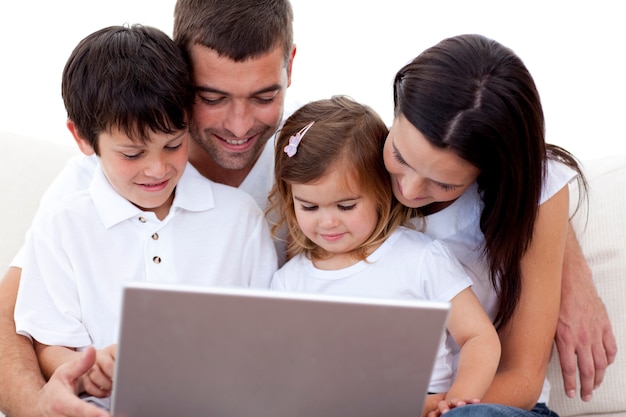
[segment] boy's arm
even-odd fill
[[[585,259],[570,222],[568,229],[565,248],[562,279],[561,302],[556,339],[565,391],[569,397],[576,397],[576,373],[577,367],[580,375],[580,395],[583,400],[590,400],[594,388],[601,385],[607,366],[614,362],[617,351],[617,346],[606,309],[596,290],[590,269]]]
[[[45,345],[34,341],[34,346],[42,373],[46,379],[50,378],[59,366],[65,363],[70,362],[78,356],[78,352],[73,349],[60,346],[55,346]],[[79,392],[83,391],[79,388]]]
[[[95,362],[91,368],[86,371],[84,375],[80,375],[74,380],[73,387],[76,393],[86,392],[91,395],[102,398],[110,396],[112,389],[113,374],[115,365],[116,345],[112,344],[100,350],[96,350]],[[45,377],[49,378],[55,373],[58,368],[67,363],[75,361],[81,354],[74,349],[61,346],[56,346],[46,345],[35,342],[35,348],[39,361],[40,366]]]
[[[16,333],[13,315],[21,272],[20,268],[10,267],[0,283],[0,350],[2,354],[0,358],[0,410],[7,415],[23,417],[41,416],[37,408],[38,395],[45,382],[41,374],[36,355],[31,342],[27,338]]]
[[[76,394],[78,391],[79,379],[89,371],[94,365],[96,358],[96,352],[93,347],[89,347],[72,361],[62,365],[57,369],[48,382],[42,389],[38,399],[39,410],[41,411],[41,416],[50,417],[111,417],[110,414],[103,409],[79,399]]]
[[[45,384],[33,345],[27,338],[16,333],[13,315],[21,272],[20,268],[10,267],[0,283],[0,352],[0,411],[10,417],[111,417],[105,411],[78,398],[78,381],[95,363],[95,350],[91,348],[72,361],[61,366],[52,376],[49,382]]]

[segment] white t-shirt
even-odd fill
[[[497,306],[497,297],[489,279],[489,267],[482,251],[484,241],[484,237],[479,225],[483,204],[478,192],[477,184],[473,184],[461,197],[445,209],[426,217],[425,228],[424,232],[433,238],[443,240],[463,266],[473,282],[472,289],[476,294],[489,317],[494,320]],[[571,181],[577,173],[565,165],[554,161],[548,161],[548,174],[542,189],[540,204],[542,204],[554,195]],[[549,384],[547,378],[539,402],[547,402],[549,395]],[[458,353],[458,346],[454,349]]]
[[[169,213],[165,219],[159,220],[154,213],[143,211],[118,194],[110,185],[101,168],[97,165],[88,189],[69,194],[38,213],[33,223],[24,249],[25,256],[15,312],[17,333],[30,336],[45,344],[81,348],[90,345],[100,348],[116,342],[121,303],[122,284],[131,281],[169,282],[196,285],[252,287],[267,288],[277,265],[276,255],[264,216],[250,196],[240,190],[207,180],[188,164],[176,188],[176,194]]]
[[[442,242],[434,240],[419,232],[401,227],[395,232],[374,252],[364,261],[359,262],[347,268],[336,270],[318,270],[309,259],[302,255],[293,258],[273,275],[271,289],[294,292],[320,293],[340,295],[395,299],[415,299],[448,302],[472,283],[458,262]],[[442,335],[442,341],[429,386],[429,392],[446,392],[451,384],[453,372],[453,357],[448,346],[444,343],[446,338]]]

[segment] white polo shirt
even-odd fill
[[[171,282],[198,285],[251,287],[267,288],[277,265],[276,254],[263,213],[248,194],[235,188],[209,181],[188,164],[177,186],[175,198],[168,216],[161,221],[151,212],[144,212],[115,192],[97,165],[89,189],[72,193],[55,203],[48,202],[49,209],[39,212],[33,224],[26,244],[22,275],[15,312],[17,333],[30,336],[45,344],[80,348],[90,345],[100,348],[116,342],[121,302],[121,289],[124,282],[133,281]]]

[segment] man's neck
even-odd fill
[[[197,148],[189,152],[189,161],[198,171],[203,176],[215,182],[235,187],[239,187],[251,170],[252,166],[239,170],[226,169],[219,165],[203,150],[196,144],[190,141],[190,151],[192,146]]]
[[[250,171],[250,169],[234,170],[226,169],[216,164],[214,160],[204,153],[199,158],[190,156],[189,161],[203,176],[215,182],[235,187],[239,187]]]

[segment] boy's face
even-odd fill
[[[286,64],[282,47],[278,47],[264,55],[240,62],[236,62],[226,57],[218,55],[214,50],[200,45],[193,45],[190,52],[195,87],[197,91],[190,131],[193,141],[191,145],[190,161],[204,174],[210,178],[222,182],[219,178],[212,177],[218,169],[234,176],[238,170],[244,177],[257,160],[267,141],[275,132],[281,124],[286,90],[290,84],[291,64],[296,51],[294,46],[290,61]],[[207,164],[212,167],[209,171]]]
[[[98,142],[100,163],[109,182],[118,193],[136,206],[143,210],[155,212],[159,219],[166,218],[174,197],[174,190],[185,168],[188,158],[187,153],[188,131],[180,131],[170,135],[162,133],[152,133],[150,142],[144,144],[139,141],[134,141],[116,128],[108,132],[101,133]]]

